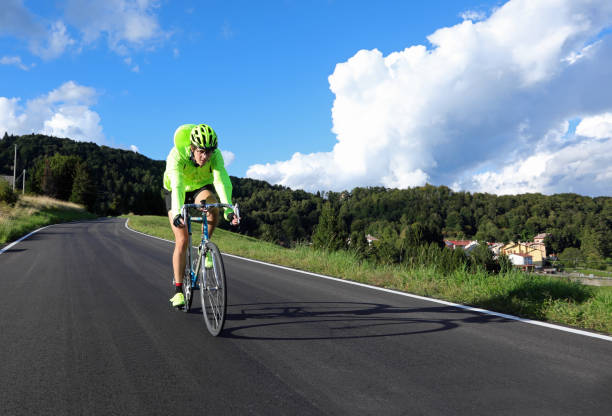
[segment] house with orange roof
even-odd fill
[[[455,249],[460,248],[465,250],[467,247],[474,243],[475,243],[475,241],[467,240],[444,240],[445,246],[451,249]]]
[[[543,244],[544,243],[544,239],[550,234],[547,233],[540,233],[534,237],[534,243],[539,243]]]
[[[546,256],[546,249],[544,244],[539,242],[538,243],[534,242],[525,243],[521,242],[510,242],[501,248],[500,252],[509,256],[512,254],[527,255],[531,256],[533,265],[536,267],[542,267]]]

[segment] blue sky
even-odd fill
[[[0,129],[19,134],[35,131],[139,151],[152,159],[164,160],[172,144],[172,133],[179,124],[205,122],[216,128],[233,176],[249,176],[308,190],[349,189],[355,186],[378,185],[403,188],[428,182],[460,189],[498,193],[539,192],[570,192],[610,196],[612,139],[612,104],[610,100],[610,69],[602,69],[611,60],[610,33],[612,11],[607,2],[545,1],[535,7],[527,1],[290,1],[190,1],[110,0],[106,2],[4,0],[0,16]]]

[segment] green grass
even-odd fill
[[[301,246],[291,249],[223,230],[216,229],[213,239],[224,252],[267,262],[345,279],[484,308],[527,318],[548,321],[612,334],[612,287],[592,287],[557,278],[513,271],[494,275],[482,271],[475,273],[464,270],[457,270],[449,274],[440,273],[434,266],[411,268],[400,265],[383,266],[360,260],[351,252],[328,252],[315,250],[307,246]],[[129,215],[129,226],[141,232],[172,240],[173,236],[166,217]],[[200,237],[196,231],[193,241],[198,241]]]
[[[27,195],[20,197],[16,204],[12,207],[5,204],[0,205],[0,244],[2,244],[13,241],[26,234],[34,230],[47,225],[75,220],[90,219],[96,218],[96,216],[86,211],[82,206],[72,203],[57,200],[47,197]]]

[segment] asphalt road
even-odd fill
[[[122,218],[56,225],[43,229],[0,255],[0,415],[112,415],[270,414],[545,415],[612,415],[612,342],[465,310],[226,257],[229,297],[228,320],[223,335],[211,338],[204,325],[197,297],[192,313],[176,312],[169,307],[172,244],[126,230]]]

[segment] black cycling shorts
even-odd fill
[[[213,194],[215,192],[213,184],[208,184],[196,190],[187,192],[185,194],[185,200],[182,204],[189,204],[198,203],[201,201],[194,201],[195,196],[197,196],[201,191],[207,190]],[[171,198],[172,193],[164,188],[163,189],[164,198],[167,212],[171,211],[172,207],[172,203]]]

